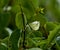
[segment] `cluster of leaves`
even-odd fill
[[[58,0],[0,0],[0,50],[60,50],[60,1]]]

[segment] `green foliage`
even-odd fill
[[[0,46],[0,50],[7,50],[7,48],[5,46],[1,45]]]
[[[10,40],[9,38],[11,45],[11,50],[18,50],[18,42],[20,35],[20,29],[19,31],[18,29],[14,31],[11,35]]]
[[[53,31],[51,31],[48,37],[48,43],[46,44],[50,44],[54,39],[58,33],[60,29],[60,26],[56,27]]]
[[[52,22],[48,22],[43,26],[45,27],[47,31],[51,31],[54,30],[57,25],[58,24],[56,24]]]
[[[15,20],[16,18],[16,25],[19,29],[23,29],[24,25],[23,27],[23,18],[22,20],[23,17],[21,13],[19,13],[17,14]]]
[[[33,17],[34,11],[34,6],[33,8],[32,4],[30,0],[24,0],[26,1],[22,0],[21,1],[21,6],[24,12],[24,13],[27,17],[28,20],[32,15]]]
[[[35,9],[39,8],[39,0],[31,0],[31,2]]]
[[[0,39],[4,39],[4,38],[9,36],[9,34],[7,30],[3,29],[1,33],[0,31]],[[5,35],[4,36],[4,34],[5,34]]]
[[[4,29],[8,24],[10,19],[10,14],[8,13],[0,13],[0,31]]]
[[[0,50],[60,50],[60,1],[58,0],[0,0]]]
[[[42,50],[39,48],[33,48],[31,49],[27,49],[30,50]]]

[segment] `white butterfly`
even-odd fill
[[[30,27],[34,30],[38,30],[40,26],[40,22],[39,21],[35,21],[31,23],[29,23]]]

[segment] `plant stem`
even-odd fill
[[[25,27],[26,23],[25,25],[25,20],[22,8],[21,9],[21,13],[23,21],[23,50],[25,50],[25,33],[26,35],[25,31]]]

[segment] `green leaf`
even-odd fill
[[[30,50],[43,50],[39,48],[30,48],[32,49],[27,49]]]
[[[16,13],[16,19],[15,17],[16,25],[18,28],[19,29],[23,29],[23,23],[22,14],[18,13],[17,15]]]
[[[9,23],[10,19],[10,14],[8,13],[0,13],[0,31],[4,29]]]
[[[21,11],[20,8],[20,6],[16,4],[17,5],[13,5],[12,8],[12,10],[11,11],[15,13],[17,13]],[[17,8],[18,8],[18,9],[17,10]]]
[[[5,46],[1,45],[0,46],[0,50],[7,50],[7,48]]]
[[[39,4],[40,2],[40,7],[44,7],[46,4],[46,0],[38,0],[40,1]]]
[[[39,21],[41,25],[44,25],[46,22],[47,21],[44,15],[40,14],[36,14],[36,15],[31,17],[28,21],[28,23],[34,22],[35,21]]]
[[[32,4],[33,4],[34,8],[37,8],[35,9],[39,8],[39,0],[31,0]]]
[[[31,0],[21,0],[21,6],[25,15],[27,16],[27,20],[28,19],[32,16],[34,15],[34,9],[30,1]]]
[[[48,44],[47,42],[48,45],[54,40],[60,29],[60,26],[57,26],[54,30],[50,32],[50,33],[47,40],[48,40]]]
[[[2,7],[8,4],[9,0],[0,0],[0,7]]]
[[[20,35],[20,30],[17,29],[11,34],[10,39],[11,50],[18,50],[18,42]]]
[[[5,29],[1,31],[3,32],[0,33],[0,39],[3,39],[9,36],[8,30],[7,32]]]
[[[56,39],[57,44],[60,46],[60,37],[59,35]]]
[[[9,44],[9,37],[5,37],[7,38],[2,39],[1,43],[2,43],[6,44],[3,46],[8,47],[9,47],[8,44],[9,46],[8,42]]]
[[[51,22],[47,22],[44,26],[45,27],[47,31],[52,31],[57,25],[55,23]]]
[[[31,32],[36,36],[34,37],[40,37],[41,38],[42,37],[42,33],[39,31],[35,31]]]
[[[45,46],[44,48],[45,44],[46,46],[47,40],[41,40],[40,43],[37,44],[40,45],[40,49],[41,48],[44,50],[45,50]]]
[[[60,36],[59,36],[54,40],[56,41],[56,45],[58,49],[59,50],[60,50]]]

